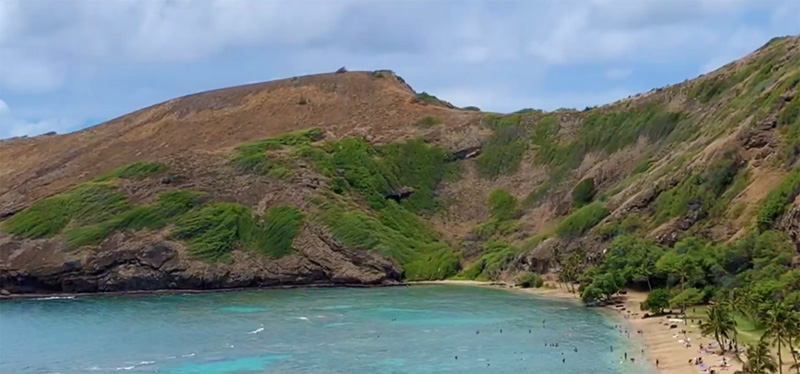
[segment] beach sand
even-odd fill
[[[720,367],[722,360],[721,356],[698,352],[701,343],[705,346],[714,339],[701,336],[696,322],[686,324],[680,323],[669,323],[667,316],[642,318],[644,313],[640,311],[639,305],[648,295],[643,292],[629,292],[621,297],[624,301],[621,307],[615,307],[609,306],[604,309],[618,318],[628,330],[633,338],[643,342],[646,356],[655,366],[658,359],[658,374],[694,374],[703,373],[697,365],[689,364],[689,361],[699,357],[717,373],[731,373],[741,369],[741,364],[736,361],[730,353],[725,357],[730,367],[724,369]],[[502,282],[490,282],[446,280],[444,281],[420,282],[412,284],[453,284],[503,288],[548,298],[554,298],[579,302],[578,295],[570,292],[564,288],[553,287],[521,289]],[[685,330],[692,346],[687,348],[681,341],[684,337],[680,330]],[[670,329],[670,324],[678,324],[677,328]],[[637,331],[641,331],[640,335],[636,338]]]

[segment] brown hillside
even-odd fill
[[[670,249],[685,237],[715,246],[765,232],[800,251],[800,36],[774,39],[747,57],[695,79],[657,89],[604,106],[582,110],[532,111],[503,115],[457,108],[424,93],[418,94],[392,72],[355,72],[316,75],[211,91],[170,100],[73,134],[0,140],[0,286],[16,292],[85,292],[171,288],[215,288],[285,284],[370,284],[460,276],[471,279],[512,279],[524,271],[560,271],[567,255],[580,253],[582,267],[598,262],[617,238],[626,237]],[[162,216],[157,201],[169,193],[202,193],[203,201],[179,214]],[[137,161],[157,161],[164,169],[138,177],[95,178]]]
[[[376,143],[419,135],[413,123],[426,116],[437,116],[455,130],[481,117],[477,112],[465,111],[416,101],[414,91],[391,72],[350,72],[338,74],[322,74],[228,88],[190,95],[151,106],[87,129],[64,135],[0,140],[0,215],[6,215],[40,199],[117,167],[137,161],[162,160],[171,156],[224,151],[235,145],[313,126],[321,127],[334,137],[357,136]]]

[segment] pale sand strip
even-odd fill
[[[654,366],[657,358],[659,362],[658,369],[660,374],[695,374],[702,373],[698,366],[689,364],[690,360],[700,357],[718,373],[731,373],[742,368],[729,354],[725,357],[730,366],[724,370],[717,364],[722,360],[720,356],[698,352],[700,342],[705,345],[714,339],[700,336],[698,327],[691,323],[686,326],[678,322],[678,328],[670,329],[666,317],[641,318],[643,314],[639,308],[640,302],[646,298],[646,293],[634,292],[629,292],[624,301],[625,312],[621,312],[618,308],[610,307],[604,308],[621,320],[628,324],[632,338],[640,329],[642,333],[638,338],[645,344],[645,353]],[[410,284],[452,284],[503,288],[549,298],[554,298],[579,302],[577,295],[560,288],[523,289],[501,282],[458,281],[446,280],[445,281],[415,282]],[[679,341],[685,337],[678,333],[683,329],[687,330],[686,336],[691,340],[691,347],[687,348]],[[632,315],[627,318],[629,310]]]

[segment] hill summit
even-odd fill
[[[510,114],[485,113],[476,108],[458,108],[428,93],[417,93],[392,71],[336,72],[216,90],[173,99],[75,133],[0,140],[0,287],[12,293],[96,292],[165,289],[206,289],[287,285],[391,284],[406,281],[451,278],[514,280],[521,274],[554,272],[567,281],[575,281],[591,267],[603,263],[609,252],[646,248],[646,252],[680,251],[691,244],[713,251],[767,240],[772,248],[787,249],[788,267],[800,249],[800,94],[800,37],[776,38],[750,55],[694,80],[654,90],[601,107],[550,112],[528,109]],[[651,276],[629,273],[624,281],[641,285]]]

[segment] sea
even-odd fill
[[[508,290],[456,285],[419,285],[381,288],[328,288],[249,290],[211,293],[102,296],[0,300],[0,374],[81,374],[108,373],[217,374],[279,373],[284,374],[390,374],[477,373],[647,374],[656,373],[641,355],[641,343],[619,331],[623,323],[608,313],[567,301],[547,299]],[[621,360],[625,353],[636,361]]]

